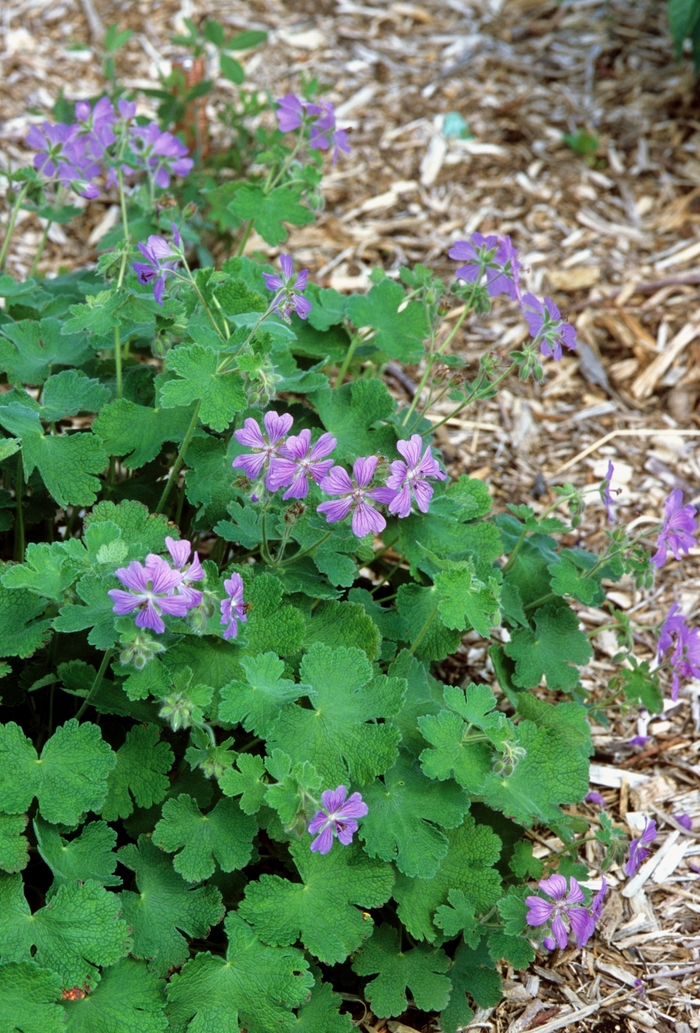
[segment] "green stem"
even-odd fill
[[[79,720],[90,704],[92,699],[99,688],[103,679],[108,664],[112,656],[113,648],[109,648],[104,654],[102,662],[87,696],[75,716],[76,720]]]
[[[430,376],[436,360],[444,351],[452,340],[464,321],[471,308],[471,304],[473,292],[472,290],[469,298],[465,303],[464,311],[460,315],[451,331],[441,345],[430,353],[425,370],[410,406],[401,425],[406,426],[420,401],[420,397]]]
[[[334,383],[334,388],[338,388],[342,383],[347,372],[357,347],[360,342],[360,338],[358,334],[355,334],[351,340],[345,356]]]
[[[526,612],[535,608],[547,602],[552,599],[559,598],[555,593],[550,592],[536,600],[524,606],[523,609]]]
[[[236,252],[236,256],[238,257],[242,256],[253,226],[253,219],[247,221],[245,229]]]
[[[182,443],[165,487],[162,494],[155,512],[159,514],[163,511],[166,502],[173,485],[177,479],[184,462],[186,452],[197,426],[202,401],[198,401],[189,427]]]
[[[122,396],[123,385],[122,380],[122,355],[119,326],[114,326],[114,333],[115,370],[116,374],[116,396],[119,400]]]
[[[18,455],[15,490],[16,496],[16,517],[14,558],[19,562],[23,562],[25,551],[25,538],[22,497],[23,493],[23,470],[21,452]]]
[[[0,251],[0,272],[4,272],[6,259],[11,239],[19,210],[29,188],[29,183],[25,183],[18,196],[11,211],[3,245]]]
[[[333,532],[329,531],[313,545],[299,551],[293,556],[281,563],[275,564],[278,566],[284,566],[295,561],[296,560],[310,555],[321,545],[331,537]]]
[[[437,603],[421,629],[418,635],[409,649],[409,653],[414,654],[417,648],[427,632],[435,617],[438,611],[438,605]]]
[[[45,227],[35,256],[32,265],[28,274],[28,278],[32,278],[36,270],[45,248],[48,237],[49,230],[53,224],[52,220],[48,220]]]
[[[261,553],[262,557],[268,565],[273,566],[274,564],[271,556],[267,537],[266,518],[267,514],[264,508],[261,515],[261,532],[262,536],[261,547]]]

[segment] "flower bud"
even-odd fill
[[[195,709],[194,703],[183,693],[174,692],[161,699],[162,706],[159,712],[159,716],[168,720],[173,731],[189,728],[192,723],[192,716]]]
[[[138,629],[132,636],[122,636],[121,642],[123,647],[119,657],[120,662],[124,667],[132,664],[138,671],[143,670],[147,663],[158,654],[165,651],[165,646]]]

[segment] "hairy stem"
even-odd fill
[[[104,654],[101,664],[89,692],[75,716],[77,720],[82,716],[90,704],[92,699],[100,686],[113,652],[113,648],[109,648]]]
[[[30,185],[26,182],[20,191],[11,211],[5,236],[0,255],[0,272],[4,271],[9,246],[14,229],[19,210]]]
[[[197,427],[201,405],[201,401],[197,403],[189,428],[179,450],[174,464],[162,494],[155,512],[159,514],[162,513],[171,490],[178,477],[184,463],[186,451]]]

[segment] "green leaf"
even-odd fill
[[[225,45],[225,49],[238,51],[251,49],[259,45],[267,40],[268,36],[267,32],[260,30],[244,30],[231,38]]]
[[[0,869],[6,872],[13,873],[18,872],[25,868],[29,860],[28,855],[29,844],[26,838],[20,834],[25,830],[28,819],[27,815],[22,814],[14,815],[1,814],[0,819]]]
[[[104,522],[111,522],[121,529],[123,541],[129,546],[140,546],[140,551],[144,553],[152,552],[157,553],[165,551],[164,539],[168,534],[177,539],[180,535],[173,526],[168,524],[167,516],[158,514],[150,514],[146,506],[136,500],[125,500],[118,504],[108,501],[99,502],[85,518],[84,525],[86,533],[97,524]]]
[[[653,713],[661,713],[663,709],[663,695],[660,685],[658,675],[650,670],[649,661],[638,661],[633,657],[629,657],[634,667],[620,669],[615,678],[615,684],[619,684],[627,700],[632,703],[639,703]]]
[[[440,1025],[444,1033],[456,1033],[470,1022],[474,1014],[465,996],[468,992],[480,1007],[492,1007],[499,1003],[502,997],[501,977],[494,968],[483,943],[476,951],[463,943],[457,949],[449,974],[453,987],[450,1003],[440,1016]]]
[[[241,85],[245,80],[245,74],[243,68],[238,61],[223,53],[219,55],[219,59],[221,74],[227,79],[237,85]]]
[[[514,678],[515,684],[524,688],[533,688],[539,685],[544,675],[549,691],[573,689],[580,682],[577,667],[588,663],[593,653],[585,633],[579,630],[577,615],[567,606],[549,604],[536,610],[534,616],[535,631],[530,628],[518,628],[513,631],[511,641],[504,646],[506,654],[516,662]]]
[[[218,719],[233,725],[241,723],[246,731],[252,731],[261,738],[268,738],[284,704],[295,700],[311,691],[309,685],[297,684],[281,677],[285,664],[274,653],[270,652],[254,657],[242,657],[240,662],[245,671],[246,681],[233,681],[221,690]]]
[[[411,644],[411,649],[417,659],[441,660],[457,650],[461,642],[461,632],[446,627],[439,615],[439,609],[442,597],[438,588],[434,585],[428,588],[413,583],[400,585],[397,597],[397,611],[406,620],[408,627],[408,640]]]
[[[49,904],[32,913],[24,896],[22,877],[13,875],[0,877],[0,961],[28,961],[33,947],[37,948],[32,956],[37,963],[59,973],[64,987],[91,985],[100,977],[95,967],[112,965],[129,952],[131,945],[126,922],[119,918],[120,898],[95,881],[61,886]]]
[[[390,1017],[402,1014],[408,1006],[406,990],[410,991],[416,1008],[430,1012],[445,1008],[449,1000],[451,989],[450,979],[444,974],[450,966],[450,960],[441,949],[420,945],[407,950],[400,950],[397,931],[387,924],[382,924],[359,950],[352,963],[353,971],[361,976],[378,973],[377,977],[366,984],[364,994],[378,1017]]]
[[[481,926],[475,915],[473,901],[467,897],[462,890],[449,890],[448,896],[449,905],[442,905],[436,909],[433,921],[443,932],[446,938],[450,939],[462,933],[467,944],[473,947],[477,946],[481,937]]]
[[[292,948],[281,949],[264,945],[236,913],[230,911],[225,920],[228,948],[226,959],[208,953],[200,953],[185,965],[181,972],[173,976],[167,988],[170,1020],[181,1030],[187,1022],[190,1032],[238,1033],[241,1025],[251,1033],[287,1033],[295,1026],[295,1018],[291,1009],[302,1004],[308,995],[313,979],[302,952]]]
[[[265,759],[265,766],[276,783],[267,787],[265,802],[277,811],[281,822],[286,827],[292,827],[301,814],[305,820],[305,807],[309,797],[318,798],[322,789],[322,780],[313,764],[306,760],[293,765],[290,758],[280,750],[273,750],[271,755]]]
[[[119,861],[135,873],[138,892],[122,891],[119,896],[123,917],[131,928],[133,937],[133,956],[151,961],[150,968],[160,975],[165,975],[171,967],[180,968],[189,957],[189,948],[185,937],[207,938],[211,925],[217,925],[224,913],[219,890],[211,884],[192,888],[173,868],[170,857],[157,848],[148,836],[139,836],[138,846],[132,843],[119,850]]]
[[[514,844],[513,855],[509,862],[509,866],[514,873],[521,879],[527,878],[535,880],[539,880],[543,877],[544,869],[544,865],[541,860],[533,856],[533,844],[531,840],[523,840]]]
[[[299,676],[315,690],[312,700],[313,710],[287,704],[267,741],[271,748],[278,747],[288,754],[294,763],[302,762],[310,755],[326,785],[351,782],[362,786],[389,768],[396,759],[399,732],[392,724],[376,724],[377,720],[399,712],[404,699],[406,686],[402,679],[375,676],[365,653],[357,648],[334,650],[317,643],[305,654]]]
[[[62,885],[93,880],[105,886],[120,886],[122,880],[113,874],[117,864],[117,857],[114,851],[118,834],[103,821],[94,821],[84,825],[80,835],[70,841],[64,839],[57,828],[37,816],[33,823],[40,855],[53,873],[54,879],[51,889],[51,898]]]
[[[509,936],[501,930],[494,930],[489,934],[488,943],[489,955],[495,964],[505,959],[516,970],[526,969],[535,959],[535,950],[527,939],[521,936]]]
[[[0,367],[6,372],[11,383],[19,385],[40,385],[49,377],[53,366],[81,366],[94,354],[84,334],[61,335],[61,320],[53,318],[46,318],[39,321],[27,320],[0,325]]]
[[[82,412],[96,413],[108,402],[110,395],[109,389],[95,379],[90,379],[81,372],[71,369],[50,377],[46,382],[43,389],[41,415],[42,420],[52,422],[58,421]]]
[[[27,407],[14,401],[8,405],[0,407],[0,424],[22,440],[22,454],[24,473],[28,479],[37,467],[47,489],[60,506],[74,505],[91,506],[102,487],[100,480],[94,475],[102,472],[107,465],[108,457],[100,441],[90,432],[79,432],[68,435],[45,435],[42,430],[39,415]]]
[[[311,398],[325,427],[338,440],[335,452],[338,461],[347,460],[350,464],[360,455],[370,455],[376,452],[387,454],[395,450],[396,436],[394,429],[385,423],[395,410],[395,402],[383,381],[377,378],[366,380],[358,379],[333,390],[329,388],[315,393]]]
[[[0,1017],[0,1030],[5,1033],[66,1033],[63,1009],[55,1000],[61,996],[61,979],[58,974],[31,962],[0,964],[0,999],[2,1006]]]
[[[13,455],[19,450],[21,444],[19,440],[15,438],[4,438],[0,440],[0,462],[1,462]]]
[[[474,906],[475,913],[482,914],[500,898],[501,877],[494,867],[501,852],[501,841],[488,826],[476,824],[468,814],[463,825],[446,833],[449,841],[448,853],[441,862],[437,874],[430,880],[412,879],[402,874],[397,875],[394,896],[399,905],[398,916],[415,939],[434,941],[437,934],[433,922],[433,916],[440,905],[447,903],[449,890],[462,890]]]
[[[513,886],[509,888],[507,896],[498,901],[498,910],[503,922],[504,932],[509,935],[517,935],[529,930],[526,919],[528,908],[525,902],[525,898],[532,890],[526,885],[517,887]]]
[[[2,577],[2,585],[10,589],[25,589],[37,595],[56,601],[63,601],[64,594],[76,577],[77,566],[68,555],[63,542],[49,543],[30,543],[27,547],[25,564],[9,567]]]
[[[547,569],[552,576],[551,591],[560,596],[569,595],[587,605],[600,605],[605,598],[605,592],[599,582],[606,572],[602,568],[593,577],[586,577],[587,573],[599,564],[599,557],[583,549],[563,549],[559,554],[559,561],[548,565]]]
[[[119,31],[117,24],[111,24],[104,35],[103,45],[107,53],[113,53],[124,45],[133,35],[133,31],[128,29]]]
[[[292,1028],[292,1033],[352,1033],[354,1027],[350,1015],[338,1012],[343,1003],[342,996],[333,992],[329,983],[317,982],[311,992],[311,996],[301,1007],[298,1012],[297,1020]]]
[[[389,719],[400,731],[402,738],[402,747],[411,751],[414,755],[418,755],[425,745],[425,741],[419,730],[418,719],[422,715],[438,713],[441,709],[442,695],[442,686],[428,674],[425,665],[416,660],[408,650],[402,650],[388,671],[389,676],[403,678],[407,680],[407,692],[406,699],[399,713]]]
[[[31,742],[14,721],[0,726],[0,810],[6,813],[19,813],[27,810],[33,798],[38,797],[41,814],[48,822],[76,825],[86,811],[100,809],[107,793],[107,778],[116,762],[116,756],[102,739],[99,727],[88,722],[80,724],[72,718],[56,730],[43,748],[40,761]]]
[[[114,644],[119,634],[115,626],[116,617],[113,610],[114,602],[107,593],[110,588],[116,588],[119,584],[112,574],[103,577],[90,573],[81,578],[75,589],[77,595],[86,605],[68,603],[60,608],[59,614],[52,623],[56,631],[67,633],[75,632],[91,628],[87,641],[99,650],[106,650]]]
[[[316,643],[321,643],[333,648],[342,646],[362,649],[371,661],[379,656],[380,638],[379,631],[371,616],[366,613],[363,606],[349,602],[332,600],[320,603],[307,621],[304,644],[307,648]]]
[[[221,790],[227,796],[233,797],[240,796],[239,806],[244,813],[250,815],[257,813],[264,800],[268,785],[262,781],[265,771],[263,760],[256,755],[242,754],[236,760],[236,767],[229,767],[218,779]]]
[[[227,205],[230,212],[242,220],[252,220],[255,229],[268,244],[275,246],[287,240],[288,233],[284,222],[297,226],[305,225],[314,221],[314,215],[310,210],[299,203],[303,192],[303,187],[280,186],[266,194],[261,187],[246,185],[237,190],[234,199]]]
[[[673,40],[675,56],[679,61],[683,53],[683,45],[686,39],[694,34],[700,17],[700,4],[695,0],[669,0],[668,9],[669,29]]]
[[[198,882],[207,878],[215,871],[217,861],[222,870],[228,872],[244,868],[251,858],[252,840],[259,827],[254,818],[245,814],[233,800],[221,799],[211,811],[203,815],[194,799],[186,794],[180,794],[177,799],[171,798],[163,806],[162,817],[155,827],[152,842],[171,853],[183,849],[174,857],[174,869],[189,882]]]
[[[226,430],[236,414],[247,408],[248,403],[243,379],[237,371],[218,372],[219,354],[211,348],[196,344],[188,346],[179,346],[168,352],[166,363],[167,369],[177,374],[179,379],[170,380],[161,387],[160,404],[167,409],[189,405],[196,400],[201,401],[200,418],[203,423],[220,432]]]
[[[96,989],[81,999],[64,1001],[66,1013],[65,1033],[151,1033],[163,1033],[168,1027],[168,1020],[164,1012],[165,998],[163,981],[143,964],[128,957],[103,972],[101,980]]]
[[[0,655],[5,657],[10,656],[28,657],[47,642],[51,636],[51,620],[34,620],[38,615],[43,613],[46,607],[46,601],[38,598],[32,592],[22,589],[9,589],[0,584]]]
[[[453,628],[461,631],[473,629],[485,638],[489,638],[493,627],[500,625],[499,590],[499,583],[496,577],[488,577],[486,583],[479,578],[473,562],[466,561],[451,569],[443,570],[435,576],[434,583],[441,597],[438,606],[438,613],[443,623],[449,628]]]
[[[124,465],[132,469],[137,469],[154,460],[159,454],[165,442],[183,442],[194,412],[194,406],[171,408],[150,408],[121,398],[106,405],[92,425],[93,432],[100,438],[110,456],[123,456]]]
[[[378,780],[362,788],[362,796],[370,811],[363,821],[360,834],[368,854],[386,861],[396,860],[397,868],[408,876],[429,879],[435,875],[448,847],[447,837],[436,827],[454,828],[461,824],[470,802],[465,792],[453,783],[429,781],[421,772],[416,762],[408,755],[400,753],[397,762],[384,776],[383,783]]]
[[[424,353],[423,341],[430,332],[424,306],[418,302],[410,301],[406,304],[406,295],[404,289],[392,279],[386,277],[371,288],[366,296],[353,295],[347,303],[347,314],[357,328],[371,327],[376,331],[373,340],[375,347],[393,358],[405,363],[419,362]]]
[[[309,851],[309,841],[291,843],[289,848],[302,881],[294,883],[273,875],[265,875],[246,886],[245,898],[239,906],[239,912],[263,941],[284,947],[300,939],[306,948],[323,963],[331,964],[343,962],[372,932],[372,920],[352,905],[368,908],[382,906],[391,896],[394,870],[383,862],[370,860],[356,845],[333,849],[328,856]]]
[[[116,753],[116,766],[109,776],[107,798],[101,811],[102,817],[109,821],[126,818],[133,812],[134,804],[140,807],[149,807],[163,800],[169,787],[168,773],[173,763],[174,755],[169,744],[160,740],[160,729],[153,725],[136,725],[128,731],[125,742]]]

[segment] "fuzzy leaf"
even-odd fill
[[[332,648],[341,647],[355,647],[363,649],[369,659],[373,660],[378,657],[381,637],[377,626],[361,605],[344,601],[325,601],[316,607],[307,622],[304,643],[307,648],[314,643],[322,643]]]
[[[286,827],[291,827],[303,811],[305,803],[309,796],[317,798],[322,790],[322,780],[313,764],[308,761],[300,762],[292,766],[291,759],[280,750],[273,750],[271,756],[266,758],[265,766],[276,783],[267,787],[265,802],[277,811],[281,822]]]
[[[386,861],[396,860],[397,868],[408,876],[429,879],[436,874],[440,861],[447,854],[448,838],[436,827],[453,828],[461,824],[470,802],[465,792],[452,782],[437,782],[426,779],[417,764],[410,756],[402,752],[393,768],[386,772],[382,781],[378,780],[362,788],[362,796],[370,811],[363,821],[360,834],[368,854]]]
[[[421,767],[428,778],[443,780],[453,777],[469,794],[480,794],[485,779],[491,770],[492,754],[487,743],[464,741],[466,728],[462,717],[444,710],[438,714],[420,717],[418,722],[422,735],[432,745],[420,754]]]
[[[55,1002],[61,995],[61,979],[58,973],[39,967],[34,961],[0,964],[0,999],[2,1003],[0,1017],[0,1030],[4,1033],[66,1033],[63,1008]]]
[[[269,738],[283,705],[311,692],[310,685],[296,684],[292,681],[281,677],[285,664],[272,651],[255,657],[241,657],[241,664],[246,674],[246,681],[233,681],[221,690],[221,700],[218,711],[218,719],[235,725],[241,723],[246,731],[252,731],[261,738]]]
[[[48,422],[54,422],[76,415],[80,412],[96,413],[106,404],[110,396],[109,389],[97,380],[88,378],[84,373],[71,369],[50,377],[45,383],[42,396],[41,419]]]
[[[383,381],[377,378],[367,380],[359,379],[333,390],[329,388],[315,393],[312,398],[324,426],[338,440],[334,456],[338,462],[345,460],[352,463],[357,456],[371,455],[375,452],[389,454],[395,451],[396,435],[394,429],[385,423],[394,412],[395,403]]]
[[[443,905],[437,908],[433,920],[435,925],[442,930],[446,938],[450,939],[462,933],[465,941],[468,945],[474,947],[478,945],[481,937],[481,926],[475,915],[473,901],[461,890],[449,890],[448,895],[449,904]]]
[[[526,969],[535,959],[535,950],[525,937],[508,935],[501,930],[495,930],[490,933],[488,940],[488,951],[493,962],[497,963],[504,959],[516,970]]]
[[[119,583],[111,574],[101,577],[92,573],[83,576],[77,584],[75,590],[77,595],[85,604],[68,603],[60,608],[58,616],[54,620],[53,625],[56,631],[69,633],[91,628],[87,641],[97,649],[106,650],[114,644],[118,636],[115,624],[116,617],[113,610],[114,602],[107,593],[110,588],[116,588]]]
[[[402,650],[389,669],[388,674],[393,677],[405,678],[407,682],[407,693],[405,701],[399,713],[389,719],[400,731],[402,738],[402,747],[409,750],[415,755],[419,754],[426,743],[418,728],[418,718],[423,715],[438,713],[441,709],[442,695],[442,685],[429,675],[424,664],[420,662],[407,650]]]
[[[499,597],[499,583],[495,577],[489,577],[486,584],[478,578],[473,563],[465,562],[453,568],[438,573],[435,578],[435,584],[440,595],[438,610],[442,622],[449,628],[460,630],[474,629],[485,638],[489,638],[492,627],[500,623]]]
[[[43,748],[40,762],[31,742],[14,721],[0,726],[0,810],[7,813],[18,813],[27,810],[33,798],[38,797],[41,814],[48,822],[75,825],[85,811],[101,809],[107,792],[107,778],[116,762],[116,756],[102,739],[99,727],[89,722],[80,723],[72,718],[56,730]]]
[[[180,973],[173,976],[167,988],[170,1018],[177,1029],[187,1028],[193,1033],[238,1033],[242,1025],[250,1033],[287,1033],[294,1027],[295,1017],[291,1009],[302,1004],[308,995],[313,979],[302,952],[296,949],[265,946],[235,911],[226,916],[225,926],[228,942],[227,959],[202,952],[187,963]]]
[[[461,641],[461,632],[445,627],[439,615],[441,595],[436,585],[428,588],[414,583],[400,585],[397,598],[397,611],[406,620],[408,627],[408,640],[412,645],[413,652],[417,659],[441,660],[457,650]]]
[[[434,941],[437,934],[432,920],[437,908],[448,901],[449,890],[460,889],[473,904],[476,914],[483,913],[497,901],[500,895],[501,877],[493,866],[498,860],[501,849],[501,841],[488,826],[476,824],[468,814],[463,825],[446,833],[449,841],[448,853],[441,862],[437,873],[431,880],[413,879],[399,873],[393,895],[399,904],[398,914],[411,935],[416,939]]]
[[[380,675],[375,677],[365,653],[357,648],[333,650],[321,644],[314,644],[301,662],[300,677],[314,689],[311,710],[289,704],[283,709],[268,741],[270,748],[278,747],[288,754],[295,763],[312,756],[317,769],[327,786],[348,782],[363,785],[390,767],[396,758],[399,733],[393,725],[376,723],[377,719],[390,716],[400,710],[406,691],[405,680]]]
[[[117,857],[114,851],[118,834],[103,821],[94,821],[84,825],[81,834],[70,841],[64,839],[56,827],[38,817],[33,821],[39,852],[55,877],[50,892],[51,898],[61,886],[79,881],[93,880],[105,886],[120,886],[122,880],[113,874],[117,865]]]
[[[0,869],[6,872],[13,873],[18,872],[25,868],[29,860],[28,855],[29,843],[23,835],[28,820],[27,815],[22,814],[14,815],[1,814],[0,819]]]
[[[2,584],[9,589],[24,588],[37,595],[56,601],[63,601],[64,594],[75,579],[78,567],[68,555],[63,542],[49,543],[31,543],[27,546],[25,563],[8,568],[2,578]]]
[[[33,620],[43,613],[46,607],[46,601],[39,598],[31,592],[24,589],[9,589],[0,584],[0,656],[18,656],[22,658],[28,657],[47,642],[51,634],[51,619]]]
[[[189,882],[199,882],[213,874],[217,862],[222,870],[228,872],[244,868],[250,859],[252,851],[252,840],[259,827],[254,818],[243,813],[234,801],[222,798],[206,816],[202,814],[195,800],[187,794],[180,794],[176,799],[168,799],[163,807],[161,820],[157,823],[153,835],[153,843],[172,853],[184,847],[174,858],[174,868]]]
[[[111,522],[121,529],[123,541],[129,546],[140,546],[143,553],[159,553],[165,551],[164,539],[168,535],[178,538],[179,534],[168,522],[166,515],[150,514],[146,506],[136,500],[126,500],[118,504],[108,501],[99,502],[86,517],[84,523],[86,534],[91,527],[104,522]]]
[[[316,984],[312,989],[310,998],[302,1005],[298,1012],[297,1020],[292,1028],[292,1033],[352,1033],[354,1028],[350,1015],[345,1013],[341,1014],[338,1009],[344,1004],[341,995],[333,992],[330,984],[321,982]]]
[[[159,454],[165,442],[182,442],[187,432],[194,410],[194,405],[171,408],[150,408],[122,398],[109,403],[102,410],[92,426],[93,431],[101,440],[109,456],[122,456],[124,465],[131,469],[137,469],[154,460]]]
[[[256,755],[240,754],[236,760],[236,767],[229,767],[219,778],[219,785],[222,791],[226,796],[233,797],[240,796],[239,805],[244,813],[250,815],[257,813],[264,800],[268,785],[262,781],[265,771],[263,760]]]
[[[513,631],[511,641],[504,646],[506,654],[516,662],[514,678],[515,684],[525,688],[538,687],[544,675],[549,691],[573,689],[579,682],[579,672],[577,668],[589,662],[592,655],[592,649],[586,635],[578,628],[578,616],[567,606],[549,604],[536,610],[534,616],[535,632],[530,628],[518,628]]]
[[[131,943],[126,922],[119,918],[121,899],[93,880],[61,886],[48,905],[32,913],[25,898],[21,875],[0,877],[0,958],[1,962],[29,960],[33,946],[37,948],[32,957],[39,964],[59,973],[64,987],[91,985],[99,978],[95,967],[112,965],[129,952]]]
[[[355,907],[379,907],[391,897],[394,870],[383,862],[370,860],[357,845],[340,848],[337,844],[328,856],[309,851],[309,840],[291,843],[289,849],[303,882],[294,882],[272,875],[263,875],[246,886],[245,897],[238,909],[241,916],[251,923],[256,933],[263,941],[282,946],[290,945],[300,938],[306,948],[324,964],[343,962],[372,932],[372,920]]]
[[[246,185],[237,190],[234,198],[227,207],[234,215],[243,220],[252,219],[254,228],[269,245],[274,246],[287,240],[288,232],[282,223],[286,222],[296,226],[302,226],[314,221],[314,214],[307,208],[299,204],[302,194],[302,187],[281,186],[266,194],[260,187]]]
[[[211,925],[217,925],[224,913],[219,890],[211,884],[193,888],[173,869],[171,859],[154,845],[148,836],[139,836],[138,845],[130,843],[119,851],[119,861],[135,873],[138,893],[124,890],[118,895],[123,909],[122,913],[132,930],[133,942],[132,955],[151,961],[150,968],[164,976],[171,967],[180,968],[189,956],[189,948],[185,937],[207,938]]]
[[[200,418],[203,423],[220,432],[226,430],[236,414],[247,408],[247,399],[243,380],[238,372],[218,373],[219,354],[211,348],[197,344],[187,346],[178,346],[167,354],[167,369],[177,374],[179,379],[168,381],[161,389],[160,404],[167,409],[189,405],[196,400],[201,400]]]
[[[408,1006],[406,990],[411,992],[415,1006],[424,1011],[433,1011],[445,1008],[449,1000],[451,988],[450,980],[444,974],[450,966],[450,960],[442,950],[421,945],[403,951],[399,948],[397,931],[387,924],[383,924],[359,950],[352,963],[353,971],[362,976],[378,973],[377,977],[366,984],[364,994],[378,1017],[390,1017],[402,1014]]]
[[[174,756],[169,744],[160,740],[160,731],[156,726],[135,725],[127,734],[125,742],[116,753],[116,765],[108,780],[108,795],[101,812],[103,818],[109,821],[128,817],[133,812],[134,804],[140,807],[149,807],[163,800],[169,787],[168,773],[172,765]]]
[[[480,1007],[491,1007],[497,1005],[502,996],[501,980],[485,949],[482,945],[475,951],[462,942],[457,949],[449,974],[453,987],[452,997],[447,1007],[440,1016],[441,1029],[446,1033],[456,1033],[470,1022],[474,1014],[465,997],[468,992]]]
[[[166,1003],[163,981],[143,964],[128,957],[103,972],[99,985],[83,998],[64,1002],[66,1013],[65,1033],[145,1033],[161,1033],[168,1028],[168,1020],[163,1009]]]
[[[0,367],[6,372],[11,383],[38,385],[43,383],[51,373],[52,366],[80,366],[95,354],[83,334],[61,335],[61,320],[53,318],[46,318],[37,322],[33,320],[24,320],[14,323],[4,323],[0,329]]]
[[[376,331],[372,342],[377,349],[404,363],[418,362],[424,353],[423,339],[428,336],[429,330],[424,305],[411,300],[406,305],[406,294],[403,288],[392,279],[386,277],[371,288],[367,296],[353,295],[347,303],[347,314],[357,328],[371,327]]]

